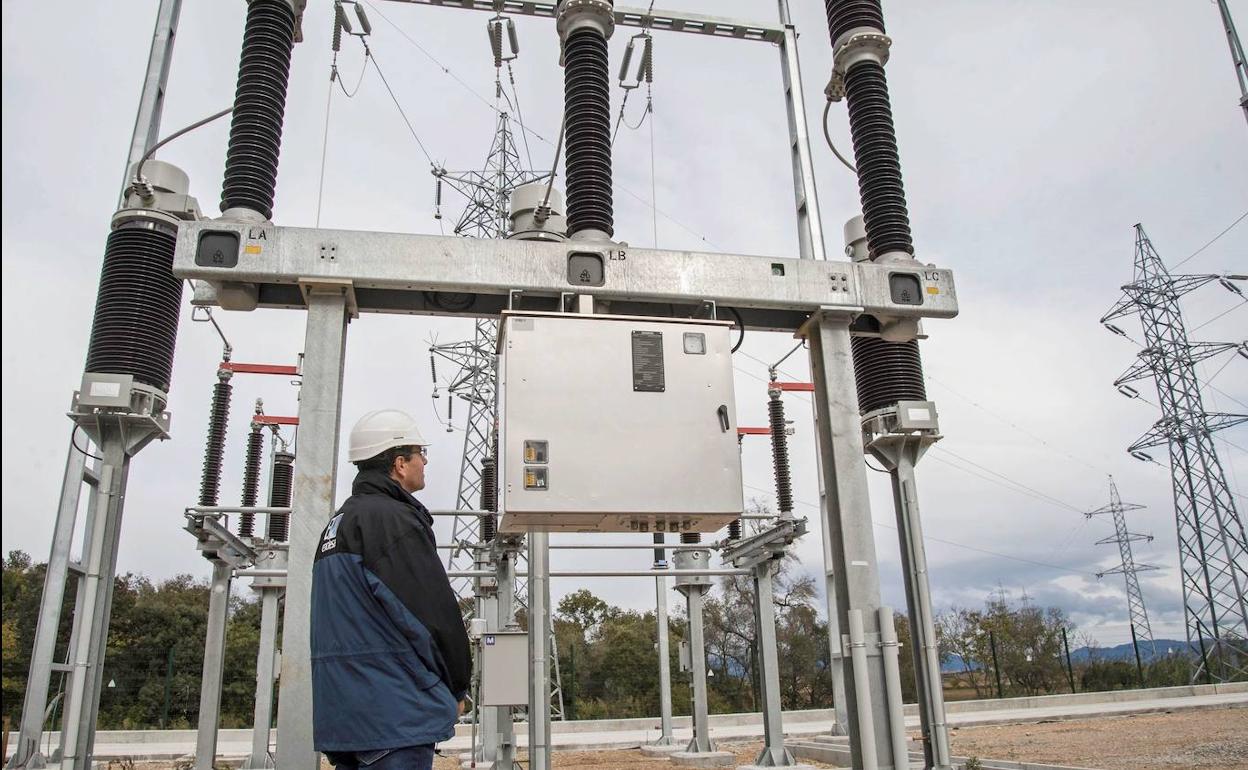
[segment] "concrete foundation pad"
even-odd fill
[[[669,756],[674,753],[684,751],[684,747],[679,745],[643,745],[639,747],[641,755],[648,757],[664,757]]]
[[[735,765],[736,757],[733,753],[720,751],[704,752],[695,752],[679,751],[669,755],[673,764],[684,767],[701,768],[727,767]]]
[[[744,765],[742,766],[737,766],[737,770],[774,770],[774,768],[761,766],[762,765]],[[786,766],[790,770],[817,770],[813,766],[799,764]]]

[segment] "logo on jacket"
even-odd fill
[[[344,514],[339,513],[331,519],[326,529],[320,551],[325,552],[336,547],[336,535]]]

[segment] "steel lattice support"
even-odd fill
[[[1146,342],[1137,362],[1114,384],[1130,396],[1135,392],[1126,383],[1151,377],[1156,386],[1163,417],[1127,450],[1139,459],[1151,460],[1143,450],[1164,445],[1169,450],[1184,598],[1187,640],[1202,658],[1193,676],[1210,682],[1227,681],[1248,674],[1248,538],[1213,443],[1213,432],[1248,421],[1248,415],[1206,413],[1194,364],[1215,355],[1238,348],[1240,355],[1248,356],[1248,345],[1189,342],[1179,302],[1180,296],[1219,279],[1238,294],[1240,290],[1218,275],[1170,275],[1141,226],[1137,224],[1133,282],[1123,287],[1125,296],[1101,319],[1113,332],[1124,333],[1108,322],[1132,314],[1140,314]]]
[[[1117,544],[1120,556],[1120,566],[1096,574],[1099,579],[1107,574],[1122,574],[1125,578],[1130,623],[1137,654],[1139,645],[1146,644],[1151,654],[1155,656],[1155,646],[1149,618],[1136,573],[1157,570],[1157,566],[1135,563],[1131,542],[1152,542],[1153,536],[1129,532],[1127,527],[1125,512],[1135,510],[1141,510],[1145,506],[1122,502],[1112,475],[1109,480],[1110,484],[1110,503],[1085,514],[1088,518],[1097,515],[1112,514],[1116,535],[1096,541],[1098,545]]]
[[[487,319],[477,319],[473,339],[430,346],[431,355],[450,363],[455,368],[447,386],[448,398],[461,400],[468,405],[455,510],[473,511],[480,508],[482,488],[482,461],[495,452],[496,394],[495,351],[498,322]],[[435,201],[441,205],[443,184],[449,185],[468,200],[453,229],[456,235],[473,238],[506,238],[510,232],[510,197],[517,186],[545,178],[549,174],[522,168],[508,113],[499,110],[494,137],[482,171],[452,172],[441,168],[434,171],[438,186]],[[554,718],[563,719],[564,705],[554,632],[549,635],[550,655],[553,660],[551,683],[551,710]],[[480,518],[471,514],[454,518],[451,542],[481,542]],[[473,555],[470,549],[450,550],[447,561],[448,572],[473,568]],[[527,581],[516,579],[514,599],[518,606],[527,606]],[[461,578],[451,581],[458,595],[463,597],[472,595],[472,581]],[[443,300],[453,304],[453,297]]]
[[[1217,0],[1225,32],[1227,36],[1241,94],[1240,105],[1248,119],[1248,61],[1233,20],[1226,0]]]
[[[491,454],[496,415],[494,357],[497,323],[491,320],[477,320],[473,339],[431,346],[430,353],[455,367],[448,386],[449,397],[467,402],[468,411],[456,506],[457,510],[475,510],[479,508],[481,488],[481,460]],[[512,191],[518,186],[542,178],[544,174],[522,169],[508,114],[500,110],[495,132],[483,171],[455,172],[439,169],[434,172],[440,188],[436,200],[441,201],[441,186],[446,183],[469,200],[453,229],[456,235],[473,238],[505,238],[510,231],[509,202]],[[477,516],[455,517],[452,536],[454,542],[474,542],[479,540]],[[448,570],[472,569],[472,554],[467,551],[452,551],[447,563]],[[455,581],[456,592],[462,596],[470,584],[466,580]],[[518,594],[524,591],[523,585],[517,585]],[[453,296],[442,300],[453,304]]]

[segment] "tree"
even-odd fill
[[[207,584],[184,574],[156,585],[141,575],[125,574],[115,579],[98,723],[100,729],[178,727],[192,727],[197,721],[208,598]],[[11,552],[3,564],[4,638],[4,714],[16,723],[20,712],[33,643],[45,569],[22,552]],[[248,727],[252,719],[259,620],[258,606],[237,583],[228,621],[221,718],[222,727]],[[64,611],[56,653],[57,660],[64,660],[72,613]],[[67,585],[66,610],[72,606],[74,584]],[[55,692],[64,685],[56,675],[51,684]]]
[[[1060,608],[1039,608],[1025,596],[1017,607],[1011,605],[1003,590],[986,598],[984,610],[954,609],[938,618],[942,658],[959,655],[965,673],[980,697],[995,693],[996,676],[1000,673],[1003,688],[1016,694],[1031,695],[1057,692],[1065,686],[1062,652],[1062,629],[1071,627]]]
[[[556,612],[557,616],[578,629],[583,636],[591,637],[611,614],[613,608],[586,589],[581,589],[565,596],[559,603]]]

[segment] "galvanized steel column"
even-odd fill
[[[277,766],[285,770],[311,770],[320,764],[313,749],[310,650],[310,598],[312,565],[321,532],[334,511],[341,414],[341,396],[348,311],[344,289],[314,287],[309,290],[299,415],[299,458],[296,465],[290,531],[288,572],[282,642],[282,666],[279,692]]]
[[[868,713],[863,713],[856,699],[846,699],[847,724],[854,767],[863,767],[864,745],[870,743],[882,769],[894,767],[892,744],[887,729],[871,730],[872,726],[888,726],[886,678],[879,652],[879,630],[880,584],[866,476],[859,411],[851,352],[848,314],[820,311],[801,330],[809,342],[818,418],[817,430],[823,476],[827,492],[827,509],[823,525],[829,536],[829,563],[825,566],[835,588],[838,626],[847,629],[851,610],[861,612],[867,649],[865,662],[857,672],[853,666],[845,667],[846,689],[865,693]]]

